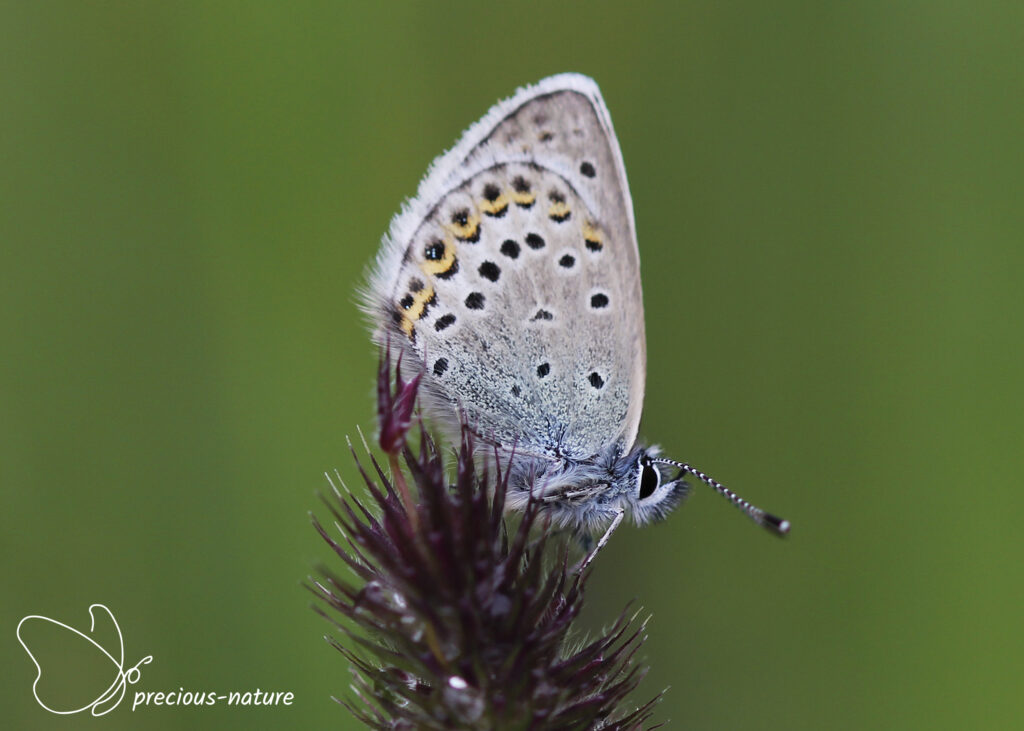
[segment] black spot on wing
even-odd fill
[[[439,332],[447,328],[456,322],[456,318],[454,314],[448,313],[437,319],[434,326],[435,330]]]
[[[439,240],[435,240],[426,246],[424,253],[424,255],[427,260],[436,261],[443,259],[445,254],[446,248],[444,243]]]
[[[484,261],[479,267],[478,272],[481,276],[492,282],[497,282],[501,272],[499,267],[494,262],[488,261]]]

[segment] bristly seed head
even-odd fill
[[[359,721],[376,729],[524,728],[539,729],[639,729],[649,717],[660,695],[637,707],[626,700],[646,672],[632,658],[643,641],[643,628],[624,612],[609,630],[586,643],[573,640],[570,626],[581,610],[586,576],[570,568],[568,543],[555,540],[531,504],[516,524],[506,522],[503,507],[509,472],[495,458],[478,467],[472,435],[464,428],[456,457],[454,484],[449,484],[443,455],[420,421],[416,453],[406,443],[419,376],[406,383],[396,374],[393,394],[388,354],[384,356],[378,375],[378,404],[382,447],[390,456],[402,452],[405,468],[388,476],[371,454],[369,472],[356,462],[369,494],[368,506],[350,493],[324,499],[340,533],[330,533],[314,518],[316,529],[354,576],[344,577],[325,568],[308,587],[319,600],[314,610],[333,622],[346,641],[329,640],[351,663],[356,700],[340,700]]]

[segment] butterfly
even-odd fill
[[[446,430],[456,432],[465,422],[479,440],[511,460],[507,506],[522,509],[533,499],[558,523],[587,533],[608,526],[602,544],[628,512],[638,525],[663,518],[687,495],[686,473],[713,487],[759,524],[780,535],[789,532],[789,522],[759,509],[691,465],[663,457],[659,448],[637,442],[645,386],[646,346],[639,257],[633,211],[623,160],[609,114],[596,83],[586,76],[568,73],[549,77],[495,105],[463,134],[454,147],[434,161],[415,195],[393,219],[369,278],[363,300],[379,345],[400,343],[399,351],[422,368],[423,410]]]

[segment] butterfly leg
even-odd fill
[[[611,523],[605,532],[594,547],[581,563],[577,569],[577,573],[581,573],[586,570],[598,553],[607,543],[611,536],[621,523],[624,517],[624,510],[620,509],[616,514]]]

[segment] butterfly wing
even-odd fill
[[[372,276],[367,307],[378,324],[377,340],[399,342],[424,366],[428,413],[453,427],[459,410],[463,409],[479,435],[501,447],[550,458],[587,459],[614,444],[628,449],[636,438],[642,405],[646,355],[639,263],[631,201],[617,140],[598,88],[592,79],[565,73],[545,80],[496,105],[432,166],[415,199],[395,218]]]

